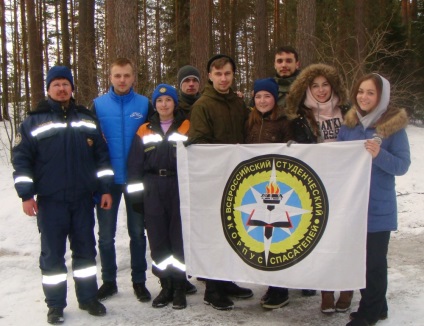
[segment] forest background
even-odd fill
[[[17,126],[45,95],[44,79],[49,68],[58,64],[71,67],[75,81],[75,97],[77,102],[87,106],[94,98],[108,90],[109,65],[116,57],[127,57],[135,61],[137,74],[135,90],[149,97],[158,83],[176,84],[177,69],[187,64],[195,65],[202,74],[202,86],[207,79],[206,64],[210,56],[219,53],[230,55],[235,59],[237,66],[234,88],[248,95],[255,79],[274,75],[273,61],[275,49],[283,45],[293,45],[298,51],[302,67],[319,62],[335,65],[349,89],[357,78],[365,73],[376,71],[388,78],[392,84],[392,101],[394,105],[405,107],[413,120],[423,121],[424,115],[424,0],[195,0],[0,0],[1,86],[0,90],[1,102],[0,120],[8,127],[7,141],[1,140],[3,149],[11,150]]]

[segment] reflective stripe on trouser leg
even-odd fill
[[[91,197],[81,199],[78,203],[74,202],[69,206],[72,214],[71,229],[69,234],[70,248],[72,251],[72,267],[75,284],[75,288],[78,302],[85,303],[96,298],[97,290],[97,285],[96,274],[97,270],[95,257],[96,257],[94,229],[94,209]]]
[[[96,294],[98,289],[96,276],[97,274],[97,266],[92,266],[90,267],[84,268],[73,271],[74,280],[75,284],[75,289],[77,297],[79,303],[86,303],[94,299]]]
[[[74,276],[75,288],[77,298],[79,303],[86,303],[96,298],[97,290],[98,290],[97,279],[96,275],[92,275],[92,276],[82,278]]]
[[[38,197],[38,204],[39,211],[37,215],[37,224],[40,232],[41,250],[39,261],[43,277],[43,290],[46,297],[45,301],[48,307],[66,307],[67,284],[66,281],[67,269],[65,263],[65,257],[67,236],[69,231],[70,217],[66,204]]]
[[[43,291],[46,298],[45,301],[48,307],[66,307],[67,285],[67,281],[65,280],[55,284],[47,284],[43,283],[42,285],[43,287]]]
[[[152,260],[159,266],[171,256],[180,263],[184,265],[183,242],[181,228],[181,218],[179,212],[179,207],[178,184],[177,178],[162,178],[147,175],[145,179],[145,185],[148,185],[150,190],[145,193],[144,203],[145,213],[145,219]],[[185,268],[179,269],[179,263],[168,265],[167,263],[168,268],[152,266],[152,273],[160,278],[171,276],[174,278],[185,278]]]

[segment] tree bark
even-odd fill
[[[62,56],[62,64],[70,68],[71,68],[70,51],[70,42],[69,23],[67,3],[67,0],[60,0],[60,18],[61,28]]]
[[[315,33],[316,11],[316,0],[299,0],[297,7],[297,22],[296,43],[296,47],[299,54],[299,59],[303,66],[305,67],[315,61]]]
[[[43,57],[43,53],[40,34],[40,26],[38,21],[36,17],[34,0],[25,0],[26,5],[27,9],[26,11],[27,15],[28,28],[29,58],[29,62],[31,98],[31,107],[35,108],[39,101],[41,101],[44,97]]]
[[[210,38],[211,34],[209,22],[210,10],[210,4],[208,1],[200,0],[190,0],[190,35],[191,57],[190,61],[192,65],[198,68],[201,76],[201,89],[208,78],[206,65],[211,53],[209,52],[210,46]]]
[[[359,65],[358,64],[359,71],[362,76],[365,68],[363,59],[365,51],[365,28],[363,19],[365,11],[364,8],[365,0],[355,0],[355,14],[354,18],[355,24],[355,31],[357,42],[355,49],[357,61]]]
[[[78,51],[78,73],[79,71],[77,82],[78,89],[77,90],[77,98],[79,103],[88,106],[94,98],[98,96],[97,79],[97,71],[95,50],[94,13],[95,4],[94,0],[87,0],[84,2],[80,2],[79,15],[79,25],[78,32],[79,36]]]
[[[266,60],[268,52],[268,45],[267,34],[268,30],[267,21],[266,2],[262,0],[256,0],[256,9],[255,22],[256,26],[255,31],[255,38],[254,67],[254,79],[263,78],[267,76],[267,64]]]
[[[7,68],[8,64],[7,51],[6,23],[5,14],[5,5],[4,0],[0,0],[0,24],[1,38],[2,68],[1,66],[2,74],[2,83],[1,81],[2,90],[0,90],[1,102],[2,108],[0,114],[0,121],[4,120],[10,120],[8,108],[9,98],[9,92],[8,77]]]

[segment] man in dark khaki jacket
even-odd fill
[[[235,144],[244,142],[244,128],[245,122],[248,116],[248,111],[242,99],[235,93],[231,87],[233,82],[235,69],[235,64],[232,58],[225,55],[220,54],[211,58],[208,62],[207,68],[209,73],[209,79],[201,96],[194,104],[191,113],[189,137],[189,143],[218,144]],[[213,280],[206,280],[206,288],[204,298],[204,302],[219,310],[230,310],[235,306],[229,296],[240,298],[248,298],[254,295],[250,289],[240,287],[233,282]]]

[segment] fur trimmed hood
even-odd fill
[[[305,99],[307,89],[314,79],[319,76],[323,76],[328,80],[332,87],[333,92],[338,96],[339,100],[338,106],[349,106],[348,95],[343,80],[334,67],[324,64],[312,64],[302,70],[300,74],[292,84],[289,93],[286,98],[286,113],[289,119],[292,120],[298,117],[298,112],[299,108],[303,103]]]
[[[393,108],[389,108],[380,118],[373,127],[377,128],[376,129],[376,133],[384,138],[386,138],[400,130],[404,128],[408,125],[409,119],[405,109]],[[350,128],[354,128],[359,122],[356,105],[349,110],[345,116],[344,124]]]

